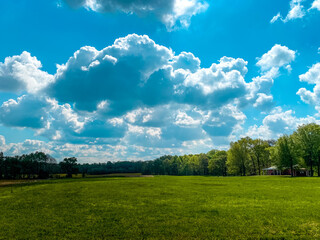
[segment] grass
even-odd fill
[[[100,175],[85,174],[85,177],[88,178],[94,178],[111,177],[138,177],[149,176],[147,175],[143,175],[140,173],[111,173],[109,174],[98,174]],[[66,178],[67,174],[53,174],[52,177],[55,178]],[[72,177],[75,178],[82,178],[82,174],[78,173],[80,174],[72,174]]]
[[[297,178],[270,176],[258,177],[192,177],[157,176],[153,178],[129,178],[119,177],[51,180],[38,182],[25,185],[18,185],[7,187],[0,187],[0,239],[320,239],[320,178]]]

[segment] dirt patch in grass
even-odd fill
[[[10,186],[11,185],[22,184],[35,182],[38,180],[0,180],[0,187]]]

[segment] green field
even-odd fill
[[[320,178],[296,178],[271,176],[259,177],[194,177],[157,176],[152,178],[128,178],[122,177],[71,179],[50,180],[23,185],[0,187],[0,239],[260,239],[320,239]]]

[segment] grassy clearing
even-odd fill
[[[43,181],[29,185],[14,186],[11,194],[11,187],[0,188],[0,239],[257,239],[261,238],[284,239],[320,239],[320,178],[295,178],[268,176],[262,177],[185,177],[162,176],[151,178],[126,178],[122,177],[106,178],[64,179]]]

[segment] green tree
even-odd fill
[[[227,162],[228,170],[231,174],[246,176],[247,172],[247,169],[249,165],[250,151],[249,147],[248,140],[247,138],[242,138],[236,142],[231,142],[230,144],[230,148],[228,152]]]
[[[4,161],[4,156],[3,152],[0,152],[0,179],[2,179],[3,175]]]
[[[320,161],[319,157],[320,139],[320,126],[314,123],[310,123],[312,124],[308,124],[299,126],[297,130],[293,135],[297,140],[297,142],[296,147],[301,149],[302,155],[305,161],[306,165],[310,167],[310,173],[312,177],[313,175],[313,167],[318,160],[318,176],[320,176]]]
[[[210,174],[216,176],[226,176],[227,174],[227,164],[226,166],[227,160],[227,152],[225,151],[214,151],[216,152],[212,155],[210,155],[208,166],[209,175]]]
[[[198,155],[199,163],[199,174],[202,175],[208,175],[208,164],[209,160],[207,155],[203,153],[202,153]]]
[[[67,173],[67,177],[70,178],[72,177],[72,174],[77,173],[78,168],[77,167],[77,158],[73,157],[69,158],[63,158],[65,159],[61,162],[59,164],[63,172]]]
[[[294,165],[298,164],[299,160],[299,155],[298,150],[294,141],[294,137],[285,135],[281,137],[280,137],[277,142],[275,147],[278,157],[278,167],[282,168],[285,167],[290,167],[291,171],[291,177],[293,177]]]
[[[266,166],[267,164],[268,166],[267,161],[269,158],[269,154],[268,149],[270,146],[268,142],[260,139],[251,140],[250,143],[251,153],[256,161],[257,168],[259,176],[260,174],[261,176],[261,171],[262,167]]]

